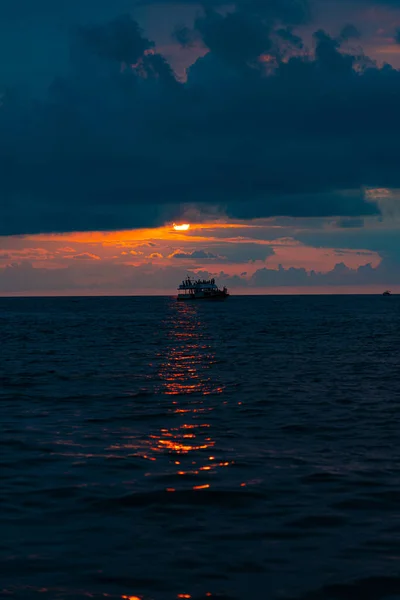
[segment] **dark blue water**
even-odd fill
[[[0,596],[31,599],[136,598],[158,600],[182,598],[364,600],[400,598],[400,297],[232,297],[225,303],[182,304],[168,298],[0,299],[0,415],[1,429]]]

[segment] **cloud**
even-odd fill
[[[79,292],[108,293],[117,291],[129,293],[147,290],[156,290],[170,294],[174,292],[176,285],[186,273],[196,278],[208,278],[215,277],[219,285],[225,285],[233,289],[284,287],[311,288],[317,286],[347,286],[352,287],[372,285],[378,285],[384,288],[400,284],[399,263],[384,260],[375,268],[368,264],[352,270],[340,262],[328,273],[321,273],[293,267],[285,269],[281,265],[278,269],[266,268],[259,269],[250,277],[245,271],[240,275],[230,275],[222,271],[217,273],[206,270],[182,272],[182,267],[161,267],[147,263],[139,266],[117,264],[110,262],[105,264],[94,261],[90,266],[84,261],[76,263],[64,268],[53,268],[49,269],[34,267],[27,261],[12,264],[0,269],[0,294],[49,292],[54,293]]]
[[[274,48],[274,36],[278,36],[282,47],[292,46],[298,49],[304,47],[301,38],[292,32],[292,25],[309,21],[309,9],[307,0],[237,0],[230,4],[230,9],[223,14],[210,4],[206,6],[203,15],[196,17],[192,31],[186,26],[177,28],[173,33],[173,37],[185,48],[193,46],[195,42],[204,46],[217,58],[223,61],[229,66],[241,69],[251,64],[254,69],[260,56],[264,56]],[[275,29],[280,25],[286,25],[280,29]],[[232,11],[232,5],[237,9]],[[279,48],[275,47],[275,53]]]
[[[279,2],[278,0],[236,0],[198,0],[136,0],[136,6],[150,6],[154,4],[165,4],[196,5],[194,6],[202,5],[208,8],[217,9],[221,7],[231,7],[234,5],[245,8],[248,4],[250,10],[258,10],[262,14],[274,11],[278,9],[282,12],[286,9],[295,17],[293,21],[304,21],[306,17],[310,18],[317,11],[313,10],[314,7],[318,9],[324,6],[327,0],[314,0],[314,2],[300,1]],[[379,6],[384,6],[395,9],[400,8],[400,0],[354,0],[360,6],[364,5],[368,8],[371,4]],[[349,0],[337,0],[336,7],[339,12],[341,4],[345,4]]]
[[[336,264],[334,268],[326,273],[321,273],[313,271],[308,272],[303,268],[296,268],[292,267],[285,269],[280,264],[277,270],[265,268],[256,271],[251,278],[250,285],[256,287],[297,286],[361,286],[377,284],[382,285],[391,285],[400,283],[400,276],[398,270],[398,266],[389,261],[382,261],[375,269],[369,264],[361,266],[356,269],[352,269],[348,267],[343,263]]]
[[[152,253],[149,256],[150,259],[162,259],[163,257],[164,256],[160,253],[156,252]]]
[[[27,247],[20,249],[12,249],[8,251],[10,252],[0,254],[0,259],[7,260],[5,259],[18,260],[45,260],[49,259],[54,258],[54,253],[44,248],[35,248]]]
[[[265,262],[267,258],[274,255],[274,250],[270,245],[254,242],[246,242],[242,240],[232,243],[214,243],[208,250],[200,249],[192,251],[187,251],[179,249],[170,254],[168,258],[178,259],[201,260],[216,260],[220,263],[231,263],[235,264],[246,263],[253,263],[257,261]]]
[[[362,228],[364,225],[364,219],[358,218],[351,218],[347,219],[339,219],[336,223],[336,227],[341,228],[346,228],[350,229],[355,228]]]
[[[170,254],[168,258],[181,259],[194,259],[198,260],[207,259],[207,260],[212,259],[217,259],[221,257],[206,251],[202,250],[196,250],[188,253],[180,250],[177,250]]]
[[[54,293],[62,293],[78,291],[90,291],[94,293],[122,291],[130,292],[144,290],[150,290],[165,291],[172,294],[175,290],[177,284],[182,278],[182,267],[163,267],[153,266],[148,263],[138,266],[119,264],[112,261],[106,262],[93,261],[90,265],[85,261],[79,261],[66,267],[49,269],[34,267],[29,261],[20,261],[0,269],[0,293],[37,293],[43,291]],[[185,270],[184,274],[196,276],[196,272]]]
[[[344,42],[348,41],[352,39],[358,39],[362,36],[361,35],[358,29],[352,24],[347,24],[347,25],[343,27],[339,36],[339,40]]]
[[[69,253],[74,253],[77,251],[74,248],[66,246],[67,247],[64,247],[58,248],[58,252]]]
[[[142,58],[146,51],[154,47],[154,43],[145,38],[142,31],[137,23],[128,15],[124,15],[105,25],[81,28],[79,33],[85,43],[101,58],[121,64],[131,65],[136,64],[139,59]]]
[[[304,45],[301,37],[293,33],[292,28],[286,27],[287,28],[282,28],[275,31],[275,34],[279,36],[283,41],[292,46],[298,49],[302,49]]]
[[[58,231],[115,229],[145,227],[178,220],[187,205],[211,205],[234,218],[268,217],[277,215],[357,217],[380,213],[380,202],[364,196],[364,186],[389,189],[400,187],[397,153],[400,124],[400,72],[387,65],[380,69],[361,53],[348,55],[341,50],[341,41],[318,29],[314,36],[315,53],[281,59],[292,32],[289,25],[306,19],[306,8],[299,2],[242,2],[224,15],[208,9],[196,20],[195,33],[210,52],[189,69],[187,82],[178,83],[169,64],[128,15],[111,21],[80,27],[71,47],[71,65],[53,83],[46,97],[32,97],[17,90],[6,90],[0,110],[0,208],[1,212],[0,235]],[[274,57],[273,69],[258,58],[266,51]],[[287,34],[274,34],[279,28]],[[293,46],[303,43],[292,39]]]
[[[97,255],[91,253],[85,252],[83,253],[77,254],[75,255],[69,256],[67,257],[76,260],[100,260],[100,257]]]
[[[157,4],[174,4],[202,6],[209,12],[222,8],[230,8],[235,7],[237,11],[243,12],[257,16],[257,17],[282,20],[292,23],[302,23],[310,17],[309,1],[305,0],[178,0],[174,1],[168,0],[136,0],[136,6],[143,6]]]
[[[70,0],[56,4],[51,0],[36,0],[33,4],[31,0],[2,0],[0,7],[0,15],[2,20],[9,23],[21,18],[21,13],[30,18],[42,20],[48,17],[61,17],[63,21],[69,18],[75,21],[79,17],[93,17],[97,15],[102,18],[115,11],[119,12],[129,10],[135,2],[135,0],[114,0],[112,4],[113,8],[110,9],[110,4],[109,0]]]
[[[394,188],[390,189],[386,188],[371,188],[366,190],[365,194],[367,199],[377,204],[379,207],[381,214],[390,218],[398,219],[400,216],[400,188]]]
[[[17,263],[13,263],[3,268],[0,268],[0,293],[18,293],[23,292],[25,293],[38,292],[45,290],[53,290],[57,291],[62,290],[72,289],[76,287],[75,279],[71,275],[72,271],[68,269],[54,269],[34,268],[30,262],[26,261]]]
[[[274,255],[274,250],[270,245],[254,242],[248,242],[241,240],[236,242],[221,245],[219,244],[210,247],[210,251],[216,253],[223,252],[224,257],[219,256],[221,262],[234,263],[253,263],[257,261],[265,262],[266,259]]]
[[[267,52],[271,47],[270,30],[256,16],[247,12],[229,12],[224,16],[214,11],[209,11],[203,16],[198,18],[195,23],[195,28],[205,45],[213,55],[223,60],[229,65],[240,67],[247,65],[251,61],[256,61],[259,56]]]

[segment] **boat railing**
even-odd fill
[[[218,288],[216,284],[197,284],[183,285],[181,284],[178,289],[181,290],[217,290]]]
[[[203,289],[219,289],[215,283],[215,279],[205,280],[192,280],[188,278],[182,282],[178,289],[196,289],[194,290]]]

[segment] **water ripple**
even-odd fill
[[[36,599],[127,598],[145,600],[266,598],[280,600],[392,600],[400,595],[399,564],[400,508],[400,379],[400,299],[393,297],[297,297],[242,298],[219,305],[177,303],[169,298],[0,299],[0,334],[3,346],[0,367],[0,459],[1,479],[0,598]]]

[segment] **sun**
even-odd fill
[[[174,224],[173,227],[175,231],[186,231],[190,229],[190,224],[185,224],[177,225],[179,224]]]

